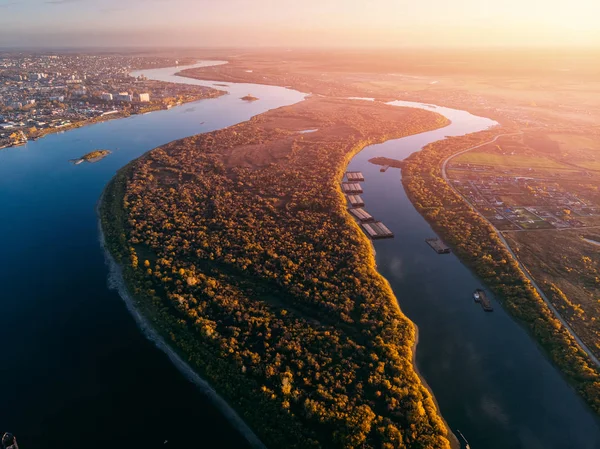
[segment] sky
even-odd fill
[[[280,0],[0,0],[0,47],[57,46],[65,47],[98,46],[281,47],[383,47],[388,48],[421,46],[494,47],[569,46],[600,47],[600,0]]]

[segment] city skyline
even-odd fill
[[[69,47],[94,46],[165,46],[208,47],[263,46],[399,47],[422,46],[502,46],[515,47],[563,46],[595,47],[600,45],[600,32],[595,23],[600,11],[600,4],[591,0],[576,0],[566,3],[558,0],[543,2],[538,0],[497,2],[469,0],[452,3],[434,0],[413,4],[404,1],[382,0],[375,2],[344,2],[340,0],[309,1],[301,3],[289,2],[284,6],[273,0],[246,1],[242,0],[227,0],[217,4],[207,1],[175,0],[127,1],[107,0],[100,3],[87,0],[0,0],[0,47],[54,46]]]

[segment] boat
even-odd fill
[[[473,298],[475,302],[480,303],[484,311],[488,312],[492,312],[493,311],[493,307],[490,300],[482,289],[476,289],[473,294]]]

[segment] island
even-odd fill
[[[253,102],[258,100],[260,99],[256,97],[249,94],[241,98],[241,100],[243,100],[249,102]]]
[[[80,158],[71,160],[69,161],[77,165],[78,165],[84,162],[94,163],[99,161],[103,159],[110,154],[111,154],[111,150],[95,150],[91,152],[86,154]]]
[[[403,161],[391,158],[385,157],[376,157],[372,158],[367,161],[373,164],[382,166],[382,171],[384,171],[391,167],[394,168],[402,168],[403,164]]]
[[[232,406],[269,448],[391,448],[404,447],[450,448],[449,433],[427,388],[419,377],[412,362],[417,330],[401,311],[388,283],[377,271],[369,240],[348,212],[339,182],[351,157],[365,146],[446,126],[449,121],[432,111],[394,107],[380,103],[313,97],[295,105],[276,109],[231,127],[169,143],[150,152],[120,170],[105,190],[99,211],[107,250],[122,267],[122,274],[137,309],[169,343]],[[299,134],[300,130],[319,128],[319,133]]]

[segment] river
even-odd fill
[[[228,91],[228,95],[149,114],[111,121],[50,136],[24,146],[0,151],[0,268],[3,291],[0,301],[2,351],[0,429],[15,432],[23,448],[51,447],[78,448],[133,447],[244,448],[245,442],[206,399],[172,365],[167,357],[142,335],[117,294],[107,287],[107,270],[98,240],[95,206],[102,189],[118,168],[149,150],[176,139],[233,125],[270,109],[302,101],[304,94],[283,87],[202,81],[174,76],[175,68],[143,71],[151,79],[209,86]],[[354,157],[349,167],[364,172],[366,209],[395,233],[396,239],[375,242],[379,270],[390,282],[404,312],[419,326],[418,367],[430,385],[451,428],[462,430],[474,449],[600,448],[600,427],[596,418],[544,357],[530,337],[497,306],[494,313],[485,315],[469,296],[480,283],[453,255],[438,256],[423,241],[434,234],[406,197],[396,168],[383,173],[366,161],[373,156],[404,158],[427,143],[452,135],[459,135],[490,127],[494,122],[460,111],[398,101],[398,105],[425,107],[448,116],[453,122],[450,127],[369,147]],[[73,165],[67,162],[97,148],[111,149],[114,153],[96,164]],[[239,99],[248,93],[260,98],[249,104]]]

